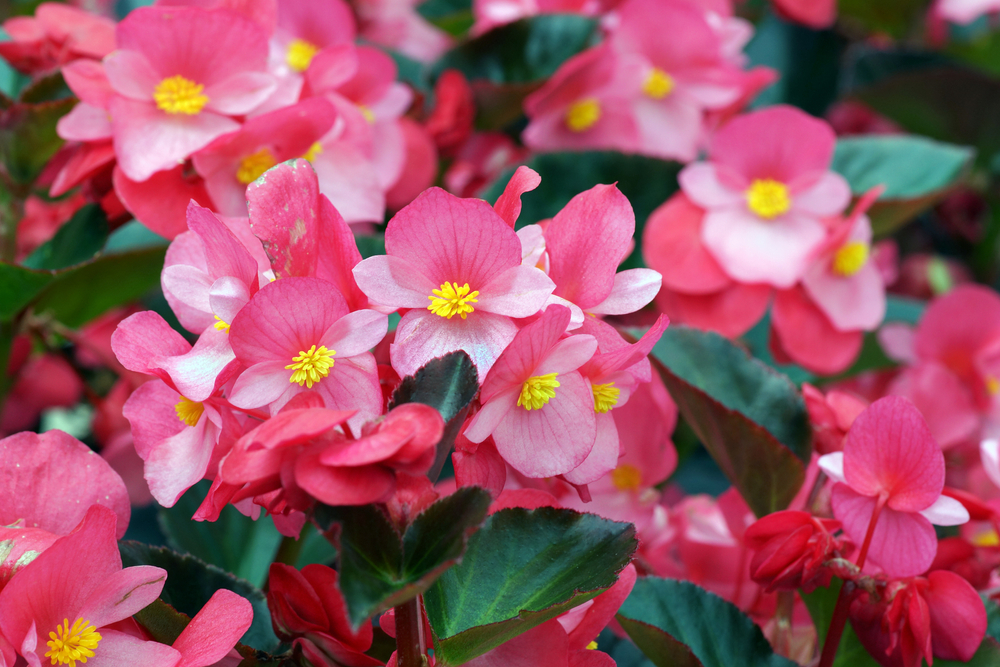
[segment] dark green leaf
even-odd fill
[[[785,667],[795,667],[794,663],[774,653],[759,628],[733,604],[689,582],[643,576],[638,580],[630,595],[620,609],[616,618],[628,634],[657,667]]]
[[[89,261],[95,258],[104,246],[109,234],[108,221],[103,209],[98,204],[88,204],[80,209],[62,226],[51,239],[39,247],[23,261],[23,266],[34,269],[59,270]]]
[[[69,89],[60,71],[33,81],[20,92],[20,101],[27,104],[36,104],[73,98],[75,94]]]
[[[281,540],[281,536],[269,518],[263,517],[256,521],[242,514],[232,506],[224,507],[217,522],[196,521],[191,518],[205,497],[210,485],[209,481],[202,481],[183,495],[172,508],[159,508],[159,522],[169,544],[180,553],[188,553],[208,563],[216,566],[259,587],[265,583],[270,564]]]
[[[686,420],[757,516],[786,508],[803,483],[805,464],[811,456],[811,433],[804,401],[790,381],[721,336],[684,327],[670,327],[654,348],[653,355],[663,366],[663,380]]]
[[[346,507],[319,507],[313,515],[322,528],[330,532],[338,551],[340,583],[351,621],[356,628],[377,613],[398,605],[425,591],[445,570],[455,564],[465,549],[468,536],[484,519],[491,498],[486,491],[475,487],[465,487],[436,502],[419,515],[401,536],[383,512],[373,505]]]
[[[436,64],[434,70],[437,74],[449,68],[459,69],[469,80],[486,79],[498,84],[535,82],[547,79],[568,59],[587,48],[596,34],[597,20],[573,14],[548,14],[525,19],[494,29],[481,36],[461,44],[447,53]]]
[[[876,3],[869,0],[838,0],[838,15],[843,22],[858,23],[871,32],[889,35],[896,38],[906,37],[912,30],[914,25],[922,21],[927,10],[927,0],[880,0]]]
[[[870,136],[842,138],[837,143],[832,169],[847,178],[855,195],[863,194],[873,187],[882,185],[887,188],[869,213],[876,235],[890,233],[944,197],[954,188],[958,186],[968,170],[974,156],[974,149],[938,142],[917,136],[899,135],[874,135]]]
[[[148,632],[153,640],[163,644],[172,645],[187,626],[190,621],[190,617],[179,612],[161,599],[157,599],[134,616],[135,620]]]
[[[50,159],[63,144],[63,140],[56,134],[56,123],[71,110],[76,102],[74,98],[33,104],[16,103],[0,113],[0,159],[6,167],[11,178],[18,183],[32,183]]]
[[[473,24],[474,20],[471,0],[426,0],[417,6],[417,12],[429,22],[455,37],[459,37],[465,34]]]
[[[522,196],[523,207],[518,222],[519,227],[553,217],[576,195],[597,185],[615,183],[632,205],[636,219],[635,240],[641,239],[645,221],[652,212],[678,190],[677,178],[680,168],[679,164],[648,157],[609,152],[587,152],[583,153],[555,153],[538,155],[526,163],[541,175],[542,181],[537,189]],[[495,201],[503,191],[514,170],[508,170],[482,196],[489,201]],[[623,269],[642,266],[641,251],[638,247],[622,266]]]
[[[366,258],[378,255],[382,255],[386,254],[384,237],[380,236],[361,236],[356,238],[357,246],[362,257]]]
[[[49,272],[32,270],[19,266],[0,262],[0,321],[10,320],[36,297],[54,280],[54,276]]]
[[[448,570],[424,595],[424,605],[435,636],[435,652],[440,664],[459,665],[544,622],[592,598],[615,582],[618,574],[629,562],[637,546],[634,526],[564,509],[544,508],[529,511],[515,507],[494,513],[471,539],[461,564]]]
[[[215,566],[207,564],[192,556],[179,554],[167,548],[152,547],[137,542],[123,541],[118,544],[125,567],[140,565],[152,565],[165,569],[168,574],[167,581],[160,596],[162,600],[178,611],[192,617],[203,607],[218,589],[228,589],[249,600],[253,607],[254,616],[252,625],[239,641],[260,650],[274,652],[279,643],[272,630],[265,596],[260,590],[243,580],[239,579]]]

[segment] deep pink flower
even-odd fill
[[[836,18],[837,0],[772,0],[773,5],[778,14],[792,21],[817,29],[828,28],[833,24]]]
[[[152,231],[170,240],[187,230],[185,222],[187,207],[193,201],[200,206],[211,208],[213,205],[203,179],[185,165],[178,165],[174,168],[156,172],[142,182],[130,179],[119,166],[115,166],[112,173],[113,192],[109,195],[117,197],[123,207]]]
[[[814,448],[821,455],[843,450],[843,440],[857,416],[868,406],[867,402],[849,393],[835,389],[825,393],[808,383],[803,383],[802,391],[814,435]]]
[[[119,166],[131,180],[144,181],[158,171],[171,168],[221,135],[238,129],[239,125],[232,117],[246,114],[264,101],[274,88],[274,80],[265,70],[267,54],[267,35],[260,26],[239,14],[224,9],[211,10],[183,7],[144,7],[130,13],[118,26],[116,34],[118,49],[103,61],[107,76],[116,93],[109,105]]]
[[[33,17],[14,17],[4,22],[3,27],[11,39],[0,43],[0,55],[17,70],[27,74],[43,73],[81,58],[99,60],[115,48],[115,24],[111,20],[77,8],[54,2],[45,2],[38,6]]]
[[[429,360],[460,348],[469,353],[482,380],[499,355],[518,331],[512,319],[532,316],[542,307],[555,285],[539,269],[521,265],[521,244],[516,232],[487,204],[481,200],[461,199],[433,187],[404,208],[389,222],[386,232],[386,255],[367,258],[355,267],[354,275],[363,291],[373,302],[393,308],[410,308],[397,327],[395,341],[390,348],[393,368],[402,376],[412,374]]]
[[[67,664],[87,658],[96,665],[127,664],[155,667],[176,665],[181,653],[169,646],[140,639],[108,626],[129,618],[155,600],[163,587],[167,574],[162,568],[147,566],[123,568],[116,540],[116,515],[103,506],[92,506],[75,532],[61,538],[17,574],[0,593],[0,631],[28,664],[38,665],[49,658],[53,664]]]
[[[856,418],[845,439],[843,452],[827,454],[820,458],[820,466],[835,483],[832,495],[833,512],[852,541],[862,546],[858,559],[864,566],[866,557],[891,577],[909,577],[924,573],[934,559],[937,541],[932,525],[958,525],[967,522],[970,516],[960,502],[941,494],[944,483],[944,457],[923,419],[911,402],[898,397],[886,397],[875,402]]]
[[[705,245],[726,272],[734,279],[747,283],[764,282],[783,288],[790,287],[803,276],[813,252],[826,236],[825,218],[841,213],[850,200],[850,189],[843,177],[829,171],[836,137],[826,123],[789,106],[776,106],[742,116],[728,123],[713,138],[708,161],[688,165],[679,176],[684,193],[695,203],[707,210],[702,233]]]
[[[560,340],[569,322],[570,310],[553,304],[534,322],[521,329],[500,356],[482,384],[480,399],[482,407],[466,428],[465,437],[472,442],[480,442],[492,434],[500,455],[516,470],[531,478],[549,477],[569,472],[582,464],[593,450],[596,436],[595,399],[590,387],[578,371],[594,354],[598,343],[592,335],[579,335]]]
[[[374,357],[369,351],[385,336],[388,324],[386,315],[370,310],[350,311],[342,295],[333,284],[317,278],[288,277],[278,280],[262,288],[236,316],[231,324],[229,339],[237,358],[246,368],[237,378],[228,398],[234,406],[247,409],[268,406],[273,414],[298,393],[309,390],[317,392],[330,410],[357,410],[349,422],[354,429],[382,413],[382,397]]]

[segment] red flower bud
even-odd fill
[[[824,566],[827,561],[837,556],[843,548],[842,542],[834,538],[830,532],[840,527],[837,521],[816,519],[810,513],[799,511],[783,511],[768,515],[757,521],[746,530],[744,540],[747,547],[755,552],[750,567],[751,576],[754,581],[765,587],[766,591],[803,589],[807,592],[812,591],[818,585],[827,585],[831,574]]]

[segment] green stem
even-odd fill
[[[0,261],[12,263],[16,256],[16,239],[18,226],[24,216],[24,205],[27,193],[18,188],[7,186],[0,195]]]
[[[304,543],[305,531],[298,539],[286,536],[283,538],[276,552],[272,562],[281,563],[294,567],[301,552]]]

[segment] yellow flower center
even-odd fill
[[[333,356],[337,354],[335,350],[329,350],[324,346],[313,345],[308,351],[300,351],[299,355],[292,359],[293,363],[284,368],[293,371],[289,382],[297,383],[301,386],[305,385],[309,390],[315,384],[329,375],[329,370],[334,364]]]
[[[595,98],[586,98],[588,99],[579,100],[571,105],[567,111],[565,118],[565,122],[568,128],[574,132],[583,132],[589,129],[598,122],[602,114],[600,103]]]
[[[587,649],[593,650],[598,648],[598,644],[596,641],[592,641],[586,646],[586,650]]]
[[[614,382],[605,384],[592,385],[592,390],[594,401],[595,411],[599,413],[606,413],[610,410],[617,404],[621,389],[614,387]]]
[[[75,667],[76,661],[86,663],[88,658],[94,657],[94,651],[102,638],[96,627],[83,619],[79,617],[70,627],[68,619],[64,619],[63,624],[57,627],[55,631],[49,633],[50,640],[47,644],[50,650],[44,656],[51,659],[51,665],[67,665]]]
[[[311,163],[317,156],[323,152],[322,147],[319,142],[315,142],[315,143],[311,145],[309,149],[302,157]]]
[[[209,101],[208,97],[202,93],[204,86],[196,83],[180,75],[176,75],[162,80],[155,88],[153,96],[157,106],[161,110],[169,114],[197,115]]]
[[[1000,381],[997,377],[993,376],[988,376],[985,381],[986,390],[990,396],[996,396],[1000,391]]]
[[[610,473],[611,481],[616,488],[621,491],[636,491],[641,487],[642,479],[641,471],[635,466],[628,464],[622,464],[616,468]]]
[[[181,395],[179,402],[175,406],[175,411],[179,420],[188,426],[192,427],[196,426],[204,411],[204,403],[192,401]]]
[[[230,324],[222,320],[217,316],[215,316],[216,321],[214,325],[213,325],[216,330],[222,331],[228,334],[230,329]]]
[[[376,120],[376,116],[371,110],[371,109],[364,105],[358,105],[358,108],[367,122],[370,124],[374,124]]]
[[[265,172],[277,163],[275,157],[267,147],[265,147],[243,158],[237,170],[236,177],[239,182],[244,185],[248,185],[254,182]]]
[[[791,199],[787,188],[783,183],[770,179],[758,179],[753,181],[750,187],[746,192],[747,204],[751,211],[764,219],[772,219],[781,215],[788,211],[791,206]]]
[[[293,69],[298,72],[303,72],[307,70],[312,60],[319,50],[319,47],[305,40],[299,39],[294,39],[289,46],[286,56],[286,63]]]
[[[544,375],[531,377],[523,383],[517,405],[529,411],[533,409],[541,409],[549,400],[555,396],[555,389],[561,385],[556,379],[557,372]]]
[[[675,85],[673,78],[669,74],[658,68],[653,68],[649,74],[643,86],[643,92],[648,96],[654,99],[662,99],[671,93]]]
[[[869,248],[867,244],[859,241],[853,241],[844,245],[836,251],[832,260],[831,269],[833,273],[842,277],[849,277],[855,275],[867,262],[869,255]]]
[[[1000,546],[1000,536],[995,530],[989,529],[974,536],[971,541],[976,547],[993,547]]]
[[[434,290],[432,295],[427,297],[432,303],[427,307],[431,312],[443,317],[450,319],[455,315],[459,315],[464,321],[468,314],[474,312],[474,307],[468,304],[477,303],[478,290],[470,292],[470,287],[467,282],[461,287],[456,283],[450,283],[446,282],[441,285],[440,289]]]

